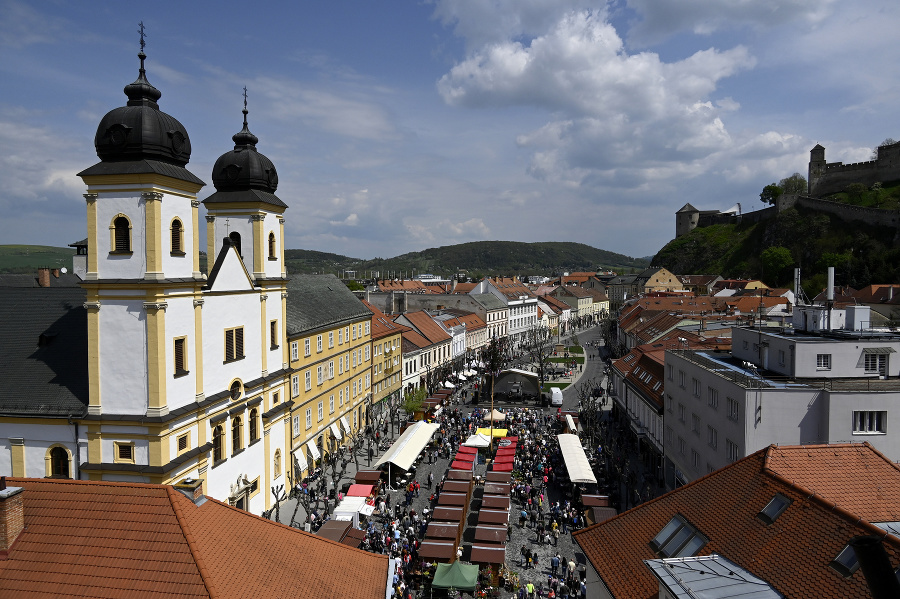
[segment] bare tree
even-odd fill
[[[522,346],[523,351],[527,354],[531,362],[537,366],[538,370],[540,388],[543,388],[545,380],[545,371],[554,350],[555,344],[553,340],[553,336],[548,328],[536,325],[525,331]]]
[[[596,447],[596,441],[600,436],[600,426],[601,418],[602,398],[598,390],[600,387],[600,381],[593,377],[586,380],[582,379],[575,387],[576,393],[578,397],[580,408],[579,419],[584,435],[588,437],[590,447]]]

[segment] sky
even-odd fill
[[[370,259],[472,241],[573,241],[635,257],[652,256],[674,236],[674,213],[687,202],[701,209],[726,209],[739,202],[744,212],[761,209],[761,188],[796,172],[806,175],[810,148],[822,143],[828,161],[860,162],[885,138],[899,138],[900,74],[900,3],[888,0],[612,0],[348,0],[280,2],[89,2],[0,0],[0,244],[26,243],[61,246],[86,237],[85,185],[75,174],[98,162],[92,140],[102,116],[126,101],[122,88],[137,77],[140,20],[146,28],[147,79],[161,91],[160,108],[186,126],[193,149],[188,169],[207,183],[199,198],[213,194],[211,170],[216,158],[234,147],[230,137],[241,129],[244,85],[248,90],[249,128],[260,139],[257,148],[274,162],[279,174],[278,196],[287,204],[285,246]]]

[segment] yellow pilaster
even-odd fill
[[[98,244],[99,240],[97,236],[97,205],[98,193],[86,193],[83,197],[85,198],[87,206],[87,214],[88,250],[86,279],[96,279],[98,267]]]
[[[261,350],[261,367],[262,371],[267,372],[267,360],[269,339],[269,330],[267,320],[267,302],[268,294],[262,293],[260,296],[260,304]]]
[[[23,438],[10,438],[12,476],[17,477],[26,477],[25,460],[25,446]]]
[[[266,242],[264,230],[264,224],[265,214],[256,214],[251,216],[253,232],[253,240],[254,256],[253,263],[254,277],[259,278],[265,276],[264,261],[267,255],[266,248]]]
[[[165,343],[165,311],[167,304],[161,301],[145,301],[143,305],[147,315],[147,357],[148,379],[148,416],[161,416],[167,414],[166,394],[167,353]]]
[[[207,227],[207,275],[210,273],[214,265],[216,259],[215,246],[216,248],[215,221],[216,217],[213,215],[206,215]]]
[[[192,246],[193,258],[193,276],[196,278],[200,276],[199,255],[199,200],[193,199],[191,200],[192,214],[192,220],[193,242]]]
[[[198,297],[193,300],[195,332],[194,337],[194,344],[195,362],[193,368],[195,376],[195,392],[198,399],[204,394],[203,367],[203,360],[202,311],[202,307],[204,303],[204,299]]]
[[[87,462],[93,464],[98,464],[103,462],[102,449],[102,445],[101,426],[98,424],[89,424],[87,428],[88,451]],[[112,461],[112,456],[110,456],[110,461]]]
[[[162,466],[168,463],[170,454],[169,450],[170,444],[165,430],[161,428],[155,428],[151,427],[148,431],[149,435],[149,449],[148,462],[149,466]]]
[[[145,279],[160,279],[164,278],[162,263],[162,226],[161,207],[163,194],[158,192],[142,192],[142,198],[145,204],[145,220],[146,224],[145,235],[146,270]]]
[[[286,276],[285,258],[284,251],[284,245],[285,241],[284,230],[285,220],[283,217],[279,217],[279,226],[280,228],[278,244],[279,245],[280,261],[282,273],[282,277]]]
[[[272,475],[272,465],[274,462],[274,457],[270,447],[270,429],[264,425],[263,435],[264,451],[264,472],[262,490],[265,497],[265,510],[271,509],[273,503],[272,498],[272,494],[270,490],[273,482]],[[282,456],[282,466],[284,463],[284,456]]]
[[[287,368],[289,364],[289,344],[286,330],[287,326],[286,309],[287,295],[287,291],[281,291],[281,321],[282,325],[280,331],[282,352],[283,358],[282,368]],[[289,396],[285,395],[285,399],[289,399]]]
[[[88,410],[90,414],[99,415],[101,411],[100,370],[100,317],[99,312],[101,304],[96,300],[96,296],[89,297],[92,301],[85,302],[84,307],[87,312],[87,325],[88,341],[87,354],[89,385],[89,403]]]

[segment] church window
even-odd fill
[[[242,448],[242,423],[240,417],[235,417],[232,421],[232,455],[238,453]]]
[[[172,221],[170,230],[171,238],[171,248],[170,253],[174,256],[184,256],[185,254],[184,250],[183,235],[184,229],[181,221],[177,218]]]
[[[279,345],[278,324],[278,320],[271,320],[270,323],[270,350],[278,349]]]
[[[114,442],[114,461],[117,463],[134,463],[134,444],[130,442]]]
[[[229,362],[239,360],[244,358],[243,335],[243,327],[238,327],[225,330],[225,363]]]
[[[229,238],[232,244],[237,251],[238,255],[242,257],[241,244],[241,235],[236,231],[234,231],[229,234]]]
[[[268,256],[269,260],[277,260],[276,255],[276,239],[274,233],[270,232],[268,239]]]
[[[241,398],[242,392],[242,387],[241,382],[236,380],[230,386],[230,396],[232,400],[237,400]]]
[[[188,448],[189,444],[189,433],[184,433],[177,438],[177,451],[180,453],[184,451]]]
[[[251,444],[255,441],[259,439],[258,430],[258,413],[257,409],[252,409],[250,412],[248,421],[249,435],[249,441]]]
[[[123,215],[119,215],[113,221],[111,229],[113,229],[113,238],[112,251],[115,253],[131,253],[131,225],[129,219]]]
[[[186,341],[186,337],[183,337],[174,339],[174,376],[179,377],[188,374],[186,355],[185,351]]]
[[[223,460],[223,446],[222,442],[223,432],[222,426],[218,425],[213,430],[212,438],[213,440],[213,460],[214,464]]]
[[[69,471],[69,453],[62,447],[57,446],[52,448],[49,453],[50,469],[49,476],[55,478],[70,478]]]

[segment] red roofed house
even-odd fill
[[[592,527],[574,532],[573,537],[587,557],[588,597],[596,598],[654,599],[658,597],[769,597],[866,598],[873,596],[849,542],[857,535],[874,535],[882,541],[887,554],[883,580],[888,587],[898,589],[895,570],[900,563],[900,539],[886,531],[895,530],[900,520],[900,468],[867,444],[848,444],[768,447],[678,489]]]
[[[154,484],[46,479],[3,478],[0,485],[0,597],[206,598],[293,597],[314,592],[316,596],[346,599],[386,599],[393,573],[388,556],[373,554],[272,522],[201,494],[201,481],[183,481],[174,487]]]

